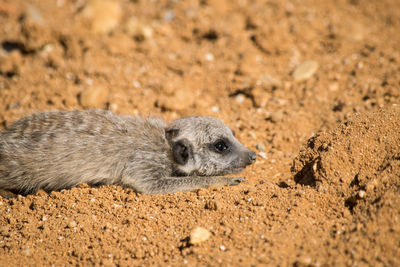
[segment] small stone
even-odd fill
[[[210,236],[211,235],[209,231],[206,229],[202,227],[197,227],[193,229],[190,234],[190,241],[189,239],[190,244],[197,244],[206,241]]]
[[[102,34],[111,32],[115,28],[118,26],[122,13],[121,7],[119,1],[107,0],[90,0],[85,7],[82,12],[83,16],[91,20],[93,32]]]
[[[260,143],[256,145],[256,149],[261,152],[265,152],[266,150],[266,148],[264,144]]]
[[[219,247],[221,251],[225,251],[226,249],[227,248],[223,245],[219,245],[221,246]]]
[[[67,227],[72,229],[73,228],[77,226],[77,225],[76,221],[70,221],[67,226]]]
[[[361,199],[365,198],[366,194],[366,193],[364,190],[360,190],[358,193],[358,197]]]
[[[304,81],[310,79],[318,69],[318,63],[315,61],[306,61],[297,66],[293,73],[294,80],[298,82]]]
[[[210,200],[208,201],[207,201],[205,205],[205,209],[212,210],[217,210],[219,205],[218,201],[214,200]]]
[[[217,106],[213,106],[211,109],[212,112],[214,113],[218,113],[219,111],[219,107]]]
[[[246,97],[242,94],[238,94],[235,98],[236,102],[239,104],[243,103],[244,102]]]
[[[116,112],[117,112],[119,107],[118,104],[114,103],[110,103],[110,106],[109,107],[111,111]]]
[[[152,38],[153,34],[153,28],[149,25],[145,24],[135,17],[131,17],[127,22],[125,25],[125,32],[129,35],[135,38],[136,40],[141,41],[145,39],[149,39]]]
[[[135,81],[132,83],[135,88],[140,88],[141,87],[141,83],[139,81]]]
[[[208,53],[205,55],[205,59],[208,61],[213,61],[214,59],[214,55],[212,53]]]
[[[80,102],[82,106],[90,108],[99,107],[100,107],[104,106],[108,99],[109,94],[108,89],[102,86],[94,86],[92,87],[88,87],[84,90],[82,92],[80,96]]]
[[[275,112],[272,112],[269,117],[271,121],[276,123],[277,122],[283,121],[282,120],[284,116],[283,112],[279,111]]]
[[[267,159],[267,156],[265,152],[260,152],[257,154],[263,158],[263,159]]]
[[[298,263],[301,263],[298,265],[303,266],[310,266],[312,262],[312,259],[309,257],[303,256],[303,257],[299,259]]]

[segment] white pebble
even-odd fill
[[[241,104],[242,103],[245,101],[245,96],[242,94],[238,94],[235,99],[237,103]]]
[[[218,106],[214,106],[211,108],[212,112],[217,113],[219,112],[219,107]]]
[[[265,152],[260,152],[258,153],[260,157],[261,156],[263,159],[267,159],[267,156]]]
[[[293,73],[294,80],[298,82],[304,81],[310,79],[318,69],[318,63],[315,61],[306,61],[297,66]]]
[[[212,53],[208,53],[205,55],[205,59],[208,61],[213,61],[214,59],[214,55]]]
[[[206,229],[202,227],[196,227],[191,231],[190,236],[189,242],[192,244],[197,244],[206,241],[210,236],[211,235],[209,231]]]
[[[73,228],[77,226],[77,223],[74,221],[70,221],[68,224],[68,228]]]
[[[135,81],[134,80],[133,85],[135,88],[140,88],[141,87],[141,83],[139,81]]]

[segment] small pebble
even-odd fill
[[[197,227],[193,229],[190,234],[190,241],[189,239],[190,244],[197,244],[206,241],[210,236],[211,235],[209,231],[206,229],[202,227]]]
[[[119,107],[118,104],[114,103],[110,103],[109,107],[111,111],[116,112],[117,112]]]
[[[318,69],[318,63],[315,61],[306,61],[297,66],[293,73],[294,80],[298,82],[304,81],[310,79]]]
[[[153,28],[149,25],[145,24],[135,17],[131,17],[127,22],[125,26],[125,30],[128,35],[135,37],[135,39],[140,40],[147,39],[151,39],[153,35]]]
[[[242,94],[238,94],[235,99],[238,104],[240,104],[244,102],[246,97]]]
[[[217,106],[213,106],[211,109],[212,112],[217,113],[219,112],[219,107]]]
[[[214,59],[214,55],[210,53],[208,53],[205,55],[205,59],[208,61],[213,61]]]
[[[80,102],[82,106],[90,108],[98,107],[102,107],[107,102],[109,94],[108,89],[102,86],[91,86],[93,87],[89,87],[82,91],[82,92],[80,96]]]
[[[122,10],[119,1],[105,0],[89,0],[82,13],[83,15],[91,20],[92,24],[92,29],[94,33],[108,33],[118,26],[120,19],[122,15]]]
[[[133,85],[135,88],[140,88],[141,87],[141,83],[139,81],[135,81],[134,80]]]
[[[267,156],[265,152],[260,152],[257,154],[263,158],[263,159],[267,159]]]
[[[363,190],[360,190],[358,193],[358,197],[362,199],[365,198],[366,194],[367,193]]]
[[[266,148],[264,144],[260,143],[256,145],[256,149],[261,152],[265,152],[266,150]]]
[[[77,223],[74,221],[70,221],[68,224],[68,228],[72,228],[71,229],[77,226]]]
[[[219,245],[221,246],[219,247],[221,251],[225,251],[226,249],[227,248],[223,245]]]

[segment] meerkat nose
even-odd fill
[[[248,153],[248,158],[250,163],[252,163],[256,161],[257,155],[255,152],[251,151]]]

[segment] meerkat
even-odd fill
[[[67,189],[82,183],[91,185],[116,184],[132,188],[138,193],[157,194],[191,191],[212,186],[236,185],[247,180],[241,177],[228,177],[222,175],[239,173],[256,160],[256,154],[245,147],[234,137],[234,133],[217,118],[201,116],[186,117],[172,121],[169,125],[161,119],[118,115],[106,110],[82,110],[80,111],[61,111],[37,113],[18,120],[0,132],[0,189],[7,190],[21,194],[29,194],[41,189],[48,191]]]

